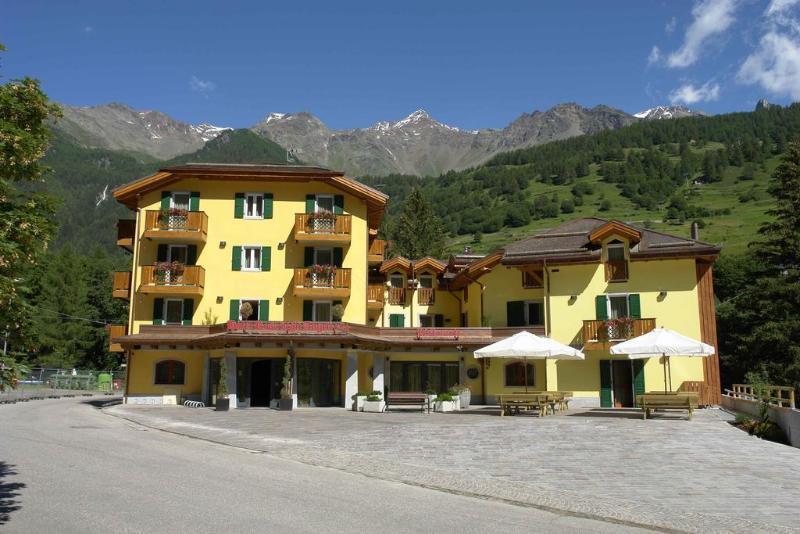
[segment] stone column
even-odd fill
[[[385,376],[386,358],[381,354],[373,354],[373,377],[372,388],[383,393],[385,385]]]
[[[347,351],[345,358],[345,374],[344,393],[343,406],[346,407],[351,406],[352,400],[352,396],[358,392],[358,353],[354,351]]]
[[[231,408],[237,408],[237,385],[236,352],[225,352],[224,358],[227,374],[226,380],[229,396]]]
[[[200,400],[208,406],[212,402],[209,394],[210,362],[209,353],[205,352],[203,355],[203,362],[202,387],[201,391]]]

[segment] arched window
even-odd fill
[[[183,362],[175,360],[164,360],[157,363],[155,369],[155,385],[180,385],[184,384],[185,378],[185,365]]]
[[[535,385],[535,378],[534,365],[530,363],[525,364],[522,362],[514,362],[506,365],[505,368],[505,386],[510,387],[531,387]],[[526,364],[527,366],[527,385],[526,382]]]

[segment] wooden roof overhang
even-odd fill
[[[414,271],[419,271],[427,269],[432,271],[437,274],[440,274],[446,270],[447,266],[445,263],[429,256],[427,256],[414,262],[413,261],[412,266]]]
[[[410,260],[406,258],[401,256],[397,256],[381,263],[379,270],[379,272],[384,273],[390,272],[396,270],[400,270],[410,274],[412,270],[412,264]]]
[[[455,290],[462,289],[493,269],[497,265],[500,263],[503,257],[503,250],[493,252],[486,256],[469,264],[459,271],[449,284],[450,289]]]
[[[641,239],[641,232],[617,220],[612,220],[598,228],[589,234],[589,241],[592,243],[598,243],[610,236],[617,235],[626,239],[632,244],[638,243]]]

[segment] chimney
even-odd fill
[[[699,226],[697,222],[692,222],[691,227],[691,239],[695,241],[699,240]]]
[[[465,246],[463,250],[463,253],[466,254],[471,254],[471,246]]]

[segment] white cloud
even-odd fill
[[[710,81],[696,88],[693,83],[687,83],[674,90],[669,94],[669,98],[672,104],[676,104],[681,103],[691,105],[700,102],[713,101],[718,99],[720,90],[719,84],[710,82]]]
[[[780,14],[789,10],[800,2],[800,0],[772,0],[766,10],[764,15],[771,16]]]
[[[662,56],[661,52],[658,46],[653,46],[649,55],[648,56],[648,65],[656,64],[661,60]]]
[[[693,21],[687,28],[682,46],[667,57],[667,66],[674,68],[683,68],[693,65],[700,57],[709,39],[726,31],[735,21],[734,12],[737,6],[737,0],[704,0],[695,4],[692,10]]]
[[[669,35],[673,33],[677,27],[677,18],[673,16],[666,24],[665,27],[665,33]]]
[[[206,80],[202,80],[197,77],[193,75],[189,82],[190,87],[192,91],[203,93],[213,92],[216,88],[216,84],[214,82]]]

